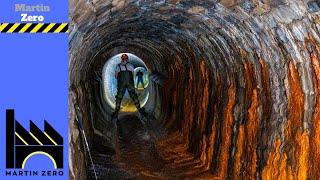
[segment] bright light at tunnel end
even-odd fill
[[[144,89],[138,88],[140,89],[136,89],[137,94],[138,92],[139,100],[142,108],[147,103],[149,96],[149,91],[147,87],[148,87],[149,83],[149,77],[148,79],[149,70],[148,68],[142,59],[135,55],[131,53],[120,53],[108,59],[105,64],[103,69],[103,73],[102,77],[103,81],[103,88],[104,98],[108,105],[113,109],[115,109],[116,97],[115,99],[117,92],[117,81],[115,77],[115,71],[116,67],[121,61],[121,57],[123,54],[127,54],[129,58],[129,62],[133,64],[135,68],[134,75],[135,87],[137,87],[136,83],[137,83],[135,75],[138,70],[141,69],[145,69],[146,74],[144,74],[143,80],[144,78],[145,87]],[[136,112],[137,110],[134,104],[129,96],[128,92],[126,91],[121,104],[121,112]]]

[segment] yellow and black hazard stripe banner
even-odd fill
[[[68,33],[68,23],[0,23],[0,33]]]

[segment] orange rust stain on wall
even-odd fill
[[[304,95],[302,89],[300,85],[300,78],[296,68],[291,61],[289,64],[289,77],[288,77],[290,89],[288,104],[289,108],[289,112],[287,125],[285,129],[285,147],[283,152],[281,153],[280,149],[281,141],[278,139],[275,143],[275,152],[269,153],[267,164],[263,171],[262,175],[263,179],[292,179],[293,177],[296,179],[303,180],[308,179],[309,159],[309,138],[308,133],[302,130],[303,124],[302,120],[304,111]]]
[[[240,178],[242,173],[241,168],[242,164],[242,160],[244,145],[244,136],[245,134],[244,129],[244,125],[241,125],[239,128],[239,133],[237,138],[236,147],[236,153],[234,159],[234,179]]]
[[[246,63],[244,64],[245,72],[246,92],[246,96],[249,100],[250,98],[250,103],[251,103],[247,113],[247,120],[245,128],[245,142],[244,157],[242,157],[242,164],[241,173],[241,177],[244,177],[254,179],[255,177],[257,165],[257,156],[256,152],[257,142],[257,138],[256,140],[260,120],[258,116],[258,109],[257,109],[259,105],[258,98],[258,94],[256,89],[254,89],[256,85],[255,83],[254,68],[252,64],[250,63]],[[242,53],[243,59],[246,59],[246,54]]]
[[[218,170],[218,176],[221,178],[225,179],[227,176],[227,172],[229,153],[229,149],[231,145],[232,125],[234,120],[233,113],[233,109],[235,102],[235,94],[234,85],[232,84],[228,89],[228,102],[225,110],[225,114],[224,121],[222,127],[222,134],[221,147],[221,151],[219,155]]]
[[[289,111],[288,122],[286,130],[286,139],[291,142],[294,142],[294,137],[297,132],[297,130],[304,126],[302,121],[304,110],[304,96],[303,91],[300,85],[300,78],[298,73],[297,70],[292,63],[291,61],[289,64],[289,75],[288,79],[289,81],[290,91],[288,101]]]
[[[233,172],[233,177],[236,179],[240,177],[243,178],[247,178],[254,179],[255,177],[257,165],[257,156],[256,152],[257,142],[257,134],[260,120],[258,116],[258,106],[259,106],[257,90],[252,88],[255,86],[254,70],[251,63],[244,63],[245,74],[246,92],[246,98],[249,99],[250,107],[248,107],[247,118],[246,124],[239,127],[239,133],[237,138],[235,160]],[[242,59],[246,59],[246,55],[245,52],[241,52]]]
[[[280,151],[281,141],[282,140],[278,139],[275,142],[274,147],[274,151],[269,153],[267,164],[263,170],[262,175],[262,179],[265,180],[293,180],[294,178],[291,168],[292,167],[287,167],[287,157],[285,153],[281,153]]]
[[[304,101],[304,94],[301,86],[300,79],[297,69],[294,66],[292,62],[290,62],[289,67],[289,73],[288,81],[289,79],[290,92],[288,101],[289,103],[289,116],[287,125],[286,130],[286,144],[287,148],[286,150],[288,154],[290,153],[291,162],[290,165],[294,171],[294,175],[299,179],[307,179],[308,161],[307,162],[308,157],[309,145],[308,135],[303,132],[303,125]],[[294,154],[291,152],[295,152]]]
[[[320,177],[320,61],[320,57],[319,52],[320,54],[320,47],[316,45],[316,49],[312,50],[314,51],[309,52],[310,54],[311,63],[313,68],[314,75],[314,79],[315,83],[314,82],[316,102],[315,107],[315,111],[313,117],[313,129],[311,133],[311,135],[310,142],[311,140],[310,147],[311,148],[310,157],[311,163],[315,166],[311,167],[310,172],[309,171],[310,176]],[[317,44],[312,40],[311,43],[313,44]]]
[[[296,177],[300,180],[306,180],[308,179],[309,159],[309,137],[307,133],[308,132],[299,132],[296,136],[297,147],[295,154],[296,159],[297,157],[297,162]]]
[[[260,121],[259,117],[258,116],[258,108],[259,104],[258,99],[258,94],[256,89],[254,89],[252,95],[251,105],[248,111],[248,120],[246,128],[246,133],[247,141],[246,142],[248,162],[246,166],[247,168],[247,173],[249,173],[245,176],[251,179],[254,179],[255,177],[257,166],[257,155],[256,151],[257,143],[257,132],[259,127]]]

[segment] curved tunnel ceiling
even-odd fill
[[[94,100],[98,96],[99,82],[93,80],[101,73],[106,60],[121,52],[132,53],[143,59],[151,73],[165,75],[163,86],[156,85],[154,92],[155,104],[148,105],[148,109],[156,114],[158,126],[165,134],[157,143],[157,150],[167,166],[175,169],[184,166],[184,173],[172,170],[176,176],[219,177],[223,179],[241,177],[256,178],[300,177],[303,179],[311,175],[319,177],[320,168],[319,164],[320,136],[320,65],[319,12],[309,12],[307,1],[271,1],[267,4],[260,1],[241,1],[237,4],[225,0],[215,6],[214,1],[173,0],[169,1],[82,1],[70,1],[72,7],[77,7],[70,12],[72,21],[70,39],[70,87],[75,97],[72,102],[80,105],[86,129],[92,133],[92,140],[98,133],[113,145],[114,134],[109,131],[112,127],[109,123],[109,114],[112,110],[106,110]],[[149,172],[145,168],[140,171]],[[153,172],[149,176],[157,176]]]

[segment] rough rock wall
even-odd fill
[[[80,177],[87,177],[86,173],[85,168],[86,170],[85,163],[86,159],[85,156],[82,141],[81,133],[79,130],[78,125],[75,120],[75,110],[74,108],[70,108],[69,113],[69,141],[68,140],[69,146],[69,153],[68,151],[69,157],[69,175],[70,179],[83,179]],[[74,102],[73,96],[71,93],[69,96],[69,104],[73,106]]]
[[[77,101],[81,106],[86,129],[91,132],[91,140],[95,134],[91,128],[96,123],[103,123],[105,132],[97,131],[112,144],[112,133],[108,131],[108,116],[95,100],[98,85],[94,80],[94,72],[101,72],[103,65],[108,58],[123,51],[134,53],[143,59],[151,70],[166,74],[168,78],[163,89],[159,92],[161,108],[162,116],[158,120],[161,128],[168,132],[167,136],[158,142],[158,150],[164,158],[170,157],[173,153],[192,154],[195,163],[184,173],[191,176],[243,179],[247,178],[270,179],[318,179],[320,175],[320,59],[320,20],[319,11],[311,11],[307,1],[294,0],[280,1],[245,0],[241,1],[221,1],[220,5],[212,1],[178,0],[161,1],[89,0],[70,0],[70,16],[72,21],[70,39],[70,84],[77,97]],[[172,162],[169,167],[177,167],[184,162]],[[80,174],[72,174],[73,178],[79,179]]]

